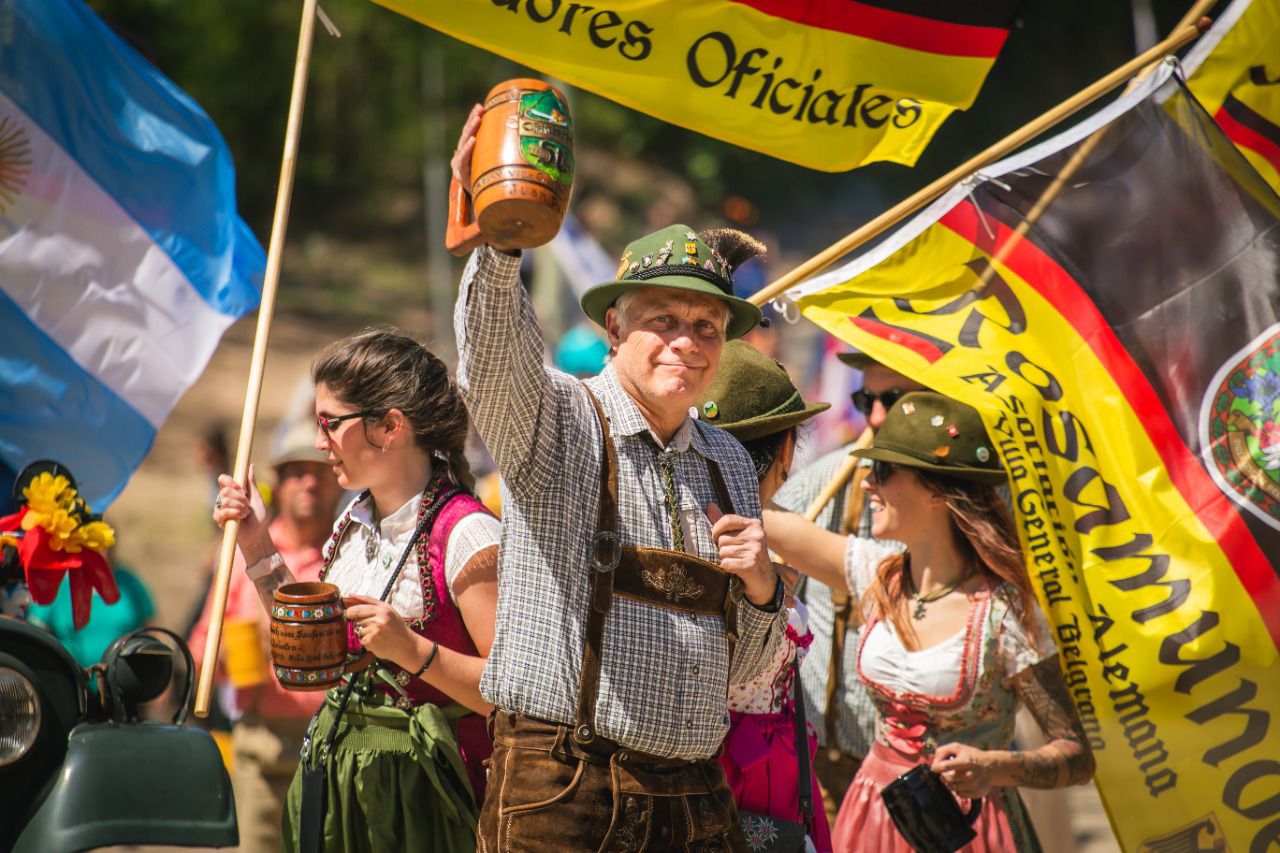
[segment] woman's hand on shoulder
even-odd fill
[[[380,659],[391,662],[411,671],[416,669],[421,663],[418,645],[418,636],[410,630],[400,615],[386,602],[366,596],[350,595],[343,598],[346,618],[352,625],[363,646]]]

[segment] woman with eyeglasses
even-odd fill
[[[316,388],[317,448],[325,451],[341,486],[360,493],[341,515],[325,551],[322,579],[339,587],[347,613],[349,654],[373,653],[375,664],[330,690],[308,731],[303,758],[288,795],[284,824],[285,850],[307,846],[300,833],[318,834],[316,849],[332,851],[398,849],[473,850],[486,761],[491,751],[479,681],[494,635],[500,525],[472,494],[473,479],[463,451],[468,429],[468,413],[444,364],[420,344],[395,330],[375,329],[336,342],[321,352],[312,368]],[[237,542],[264,604],[269,607],[274,590],[293,578],[267,536],[261,497],[223,474],[213,516],[219,525],[238,518]]]
[[[904,543],[906,551],[871,540],[835,535],[791,513],[765,512],[769,546],[793,566],[831,585],[843,585],[859,602],[865,621],[858,657],[858,671],[878,710],[876,738],[840,809],[834,833],[835,850],[912,850],[894,825],[880,791],[913,766],[927,764],[958,799],[981,800],[974,841],[964,850],[1036,850],[1040,847],[1015,787],[1052,788],[1089,782],[1095,763],[1063,681],[1051,631],[1035,600],[1010,514],[995,490],[1006,478],[977,411],[934,392],[913,392],[896,399],[870,447],[855,454],[872,460],[872,472],[863,484],[873,515],[873,537]],[[1015,711],[1020,702],[1032,712],[1046,734],[1047,745],[1032,751],[1011,751]]]

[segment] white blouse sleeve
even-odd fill
[[[904,547],[901,543],[854,536],[848,536],[846,544],[844,564],[847,583],[853,596],[860,598],[875,579],[878,567],[886,559],[903,551]]]
[[[996,654],[1006,683],[1015,676],[1027,669],[1056,654],[1057,650],[1051,627],[1038,604],[1032,604],[1031,625],[1030,633],[1021,622],[1022,605],[1017,593],[1007,586],[1001,590],[1000,597],[1007,603],[998,625]]]
[[[463,569],[475,554],[487,547],[499,544],[501,536],[501,521],[486,512],[473,512],[458,520],[451,531],[446,545],[445,568],[445,577],[451,592]]]

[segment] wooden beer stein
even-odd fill
[[[276,590],[270,617],[270,644],[274,672],[281,685],[288,690],[305,691],[325,690],[337,684],[344,673],[360,671],[372,663],[374,656],[367,651],[353,661],[347,662],[347,631],[340,591],[336,585],[320,582],[285,584]]]
[[[550,241],[559,230],[569,200],[574,168],[572,125],[564,94],[541,80],[523,78],[504,81],[488,92],[471,159],[471,195],[454,178],[450,190],[450,212],[445,245],[454,255],[462,255],[484,243],[506,250],[537,247]]]

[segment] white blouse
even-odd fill
[[[380,596],[409,542],[416,524],[421,492],[381,521],[380,529],[375,529],[372,517],[372,498],[362,501],[356,498],[350,506],[351,524],[326,575],[326,580],[337,585],[344,595],[362,595],[376,599]],[[445,558],[445,575],[451,589],[440,593],[449,595],[460,572],[477,552],[500,542],[501,522],[487,513],[476,512],[465,516],[455,524],[446,543]],[[423,616],[421,577],[415,546],[388,597],[388,602],[403,618],[414,618]],[[376,555],[372,564],[365,558],[370,539],[377,541]]]
[[[915,651],[907,651],[888,620],[879,620],[873,627],[863,642],[861,657],[862,670],[866,677],[898,693],[912,693],[930,696],[947,696],[955,692],[961,676],[961,666],[964,654],[966,628],[962,628],[949,638],[926,649]]]
[[[918,651],[907,651],[888,619],[877,621],[865,636],[859,659],[860,669],[866,678],[896,692],[938,697],[952,695],[959,684],[965,651],[967,626],[940,643]],[[1031,618],[1032,631],[1028,634],[1019,621],[1020,606],[999,609],[996,623],[989,619],[974,629],[982,633],[973,639],[983,643],[987,632],[996,631],[995,661],[1004,680],[1056,653],[1052,629],[1038,606]],[[846,575],[851,591],[860,599],[875,579],[878,567],[883,560],[903,550],[903,545],[850,537],[845,554]],[[871,602],[863,600],[863,613],[868,611]]]
[[[762,714],[779,713],[789,697],[793,676],[791,664],[794,657],[797,663],[803,659],[806,649],[799,646],[793,637],[802,639],[809,634],[807,607],[797,598],[794,608],[788,608],[788,629],[787,634],[771,661],[757,677],[750,681],[730,686],[728,696],[728,705],[732,711],[749,714]]]

